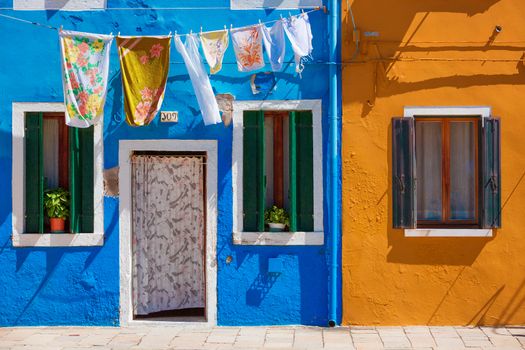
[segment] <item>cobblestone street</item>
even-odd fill
[[[36,349],[40,350],[57,349],[217,349],[308,349],[470,349],[525,349],[525,327],[503,328],[432,327],[343,327],[334,329],[309,327],[238,327],[198,328],[158,326],[154,327],[105,328],[96,327],[92,328],[61,327],[57,328],[0,328],[0,349]]]

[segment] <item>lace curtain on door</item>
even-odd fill
[[[137,155],[133,157],[133,234],[132,249],[134,261],[133,266],[133,306],[135,315],[145,315],[161,311],[176,310],[190,308],[201,308],[205,306],[204,239],[204,182],[203,157]]]

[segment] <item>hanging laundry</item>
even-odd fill
[[[294,54],[296,66],[296,72],[301,73],[304,68],[303,59],[309,58],[313,50],[312,42],[313,38],[310,22],[307,14],[304,13],[296,17],[288,18],[284,20],[284,29],[291,43]]]
[[[117,42],[120,60],[122,75],[122,82],[124,93],[124,103],[127,123],[133,126],[140,126],[147,125],[153,120],[160,109],[163,101],[169,68],[170,45],[171,37],[168,36],[164,37],[117,37]]]
[[[265,25],[261,25],[261,29],[263,38],[264,46],[273,71],[275,72],[281,70],[283,66],[285,57],[285,49],[286,45],[284,36],[284,32],[283,21],[279,20],[270,28],[266,27]]]
[[[221,122],[220,111],[207,74],[198,49],[198,40],[195,34],[187,35],[185,44],[183,44],[179,36],[175,36],[175,46],[177,50],[181,55],[183,59],[191,80],[194,91],[203,117],[204,123],[206,125],[216,124]]]
[[[210,73],[215,74],[222,69],[222,63],[224,55],[229,45],[229,38],[228,31],[226,30],[201,33],[200,38],[204,55],[210,68]]]
[[[265,65],[263,57],[262,44],[262,36],[260,33],[260,26],[252,26],[252,27],[233,29],[231,31],[232,41],[236,57],[239,72],[247,72],[263,68]]]
[[[66,110],[66,125],[79,128],[87,128],[97,123],[103,113],[107,89],[110,47],[114,36],[68,31],[60,31],[59,35],[61,47],[63,87]]]

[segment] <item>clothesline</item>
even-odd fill
[[[38,22],[27,20],[21,18],[3,14],[0,14],[0,18],[1,17],[28,24],[30,24],[57,31],[60,31],[62,28],[55,27],[50,25],[44,24]],[[200,33],[207,33],[221,31],[230,29],[242,29],[260,25],[263,25],[275,23],[283,19],[282,15],[281,18],[276,20],[264,21],[265,22],[260,21],[257,23],[239,27],[233,27],[232,23],[229,28],[225,25],[223,29],[211,30],[203,31],[201,26]],[[289,18],[300,16],[302,14],[308,14],[322,9],[319,7],[315,7],[317,8],[307,11],[302,10],[302,13],[294,15],[289,14]],[[190,33],[180,34],[175,31],[175,36],[187,36],[193,34],[197,34],[192,31]],[[171,33],[167,36],[171,36]]]
[[[83,11],[166,11],[189,10],[233,10],[231,6],[205,6],[201,7],[135,7],[119,8],[115,7],[107,8],[87,8]],[[299,6],[294,7],[293,9],[308,9],[317,8],[320,6]],[[53,11],[72,11],[64,8],[47,8],[44,10]],[[260,11],[267,11],[267,8],[251,8],[245,10]],[[276,8],[271,10],[284,11],[291,10],[291,8]],[[9,7],[4,7],[0,9],[1,10],[7,11],[11,11],[14,9]]]

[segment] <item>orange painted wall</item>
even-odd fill
[[[518,61],[525,52],[525,0],[349,0],[360,31],[377,31],[381,35],[377,40],[363,42],[362,51],[352,64],[343,64],[343,127],[342,131],[343,217],[343,323],[361,325],[468,325],[525,324],[525,65]],[[402,231],[392,229],[391,180],[391,116],[402,116],[404,106],[448,106],[461,105],[492,106],[493,114],[502,118],[502,179],[503,227],[491,238],[405,238]],[[348,62],[354,50],[351,22],[343,0],[343,61]],[[378,58],[401,57],[404,61],[382,61]],[[504,29],[499,35],[492,35],[496,24]],[[483,58],[508,61],[496,62],[479,60]]]

